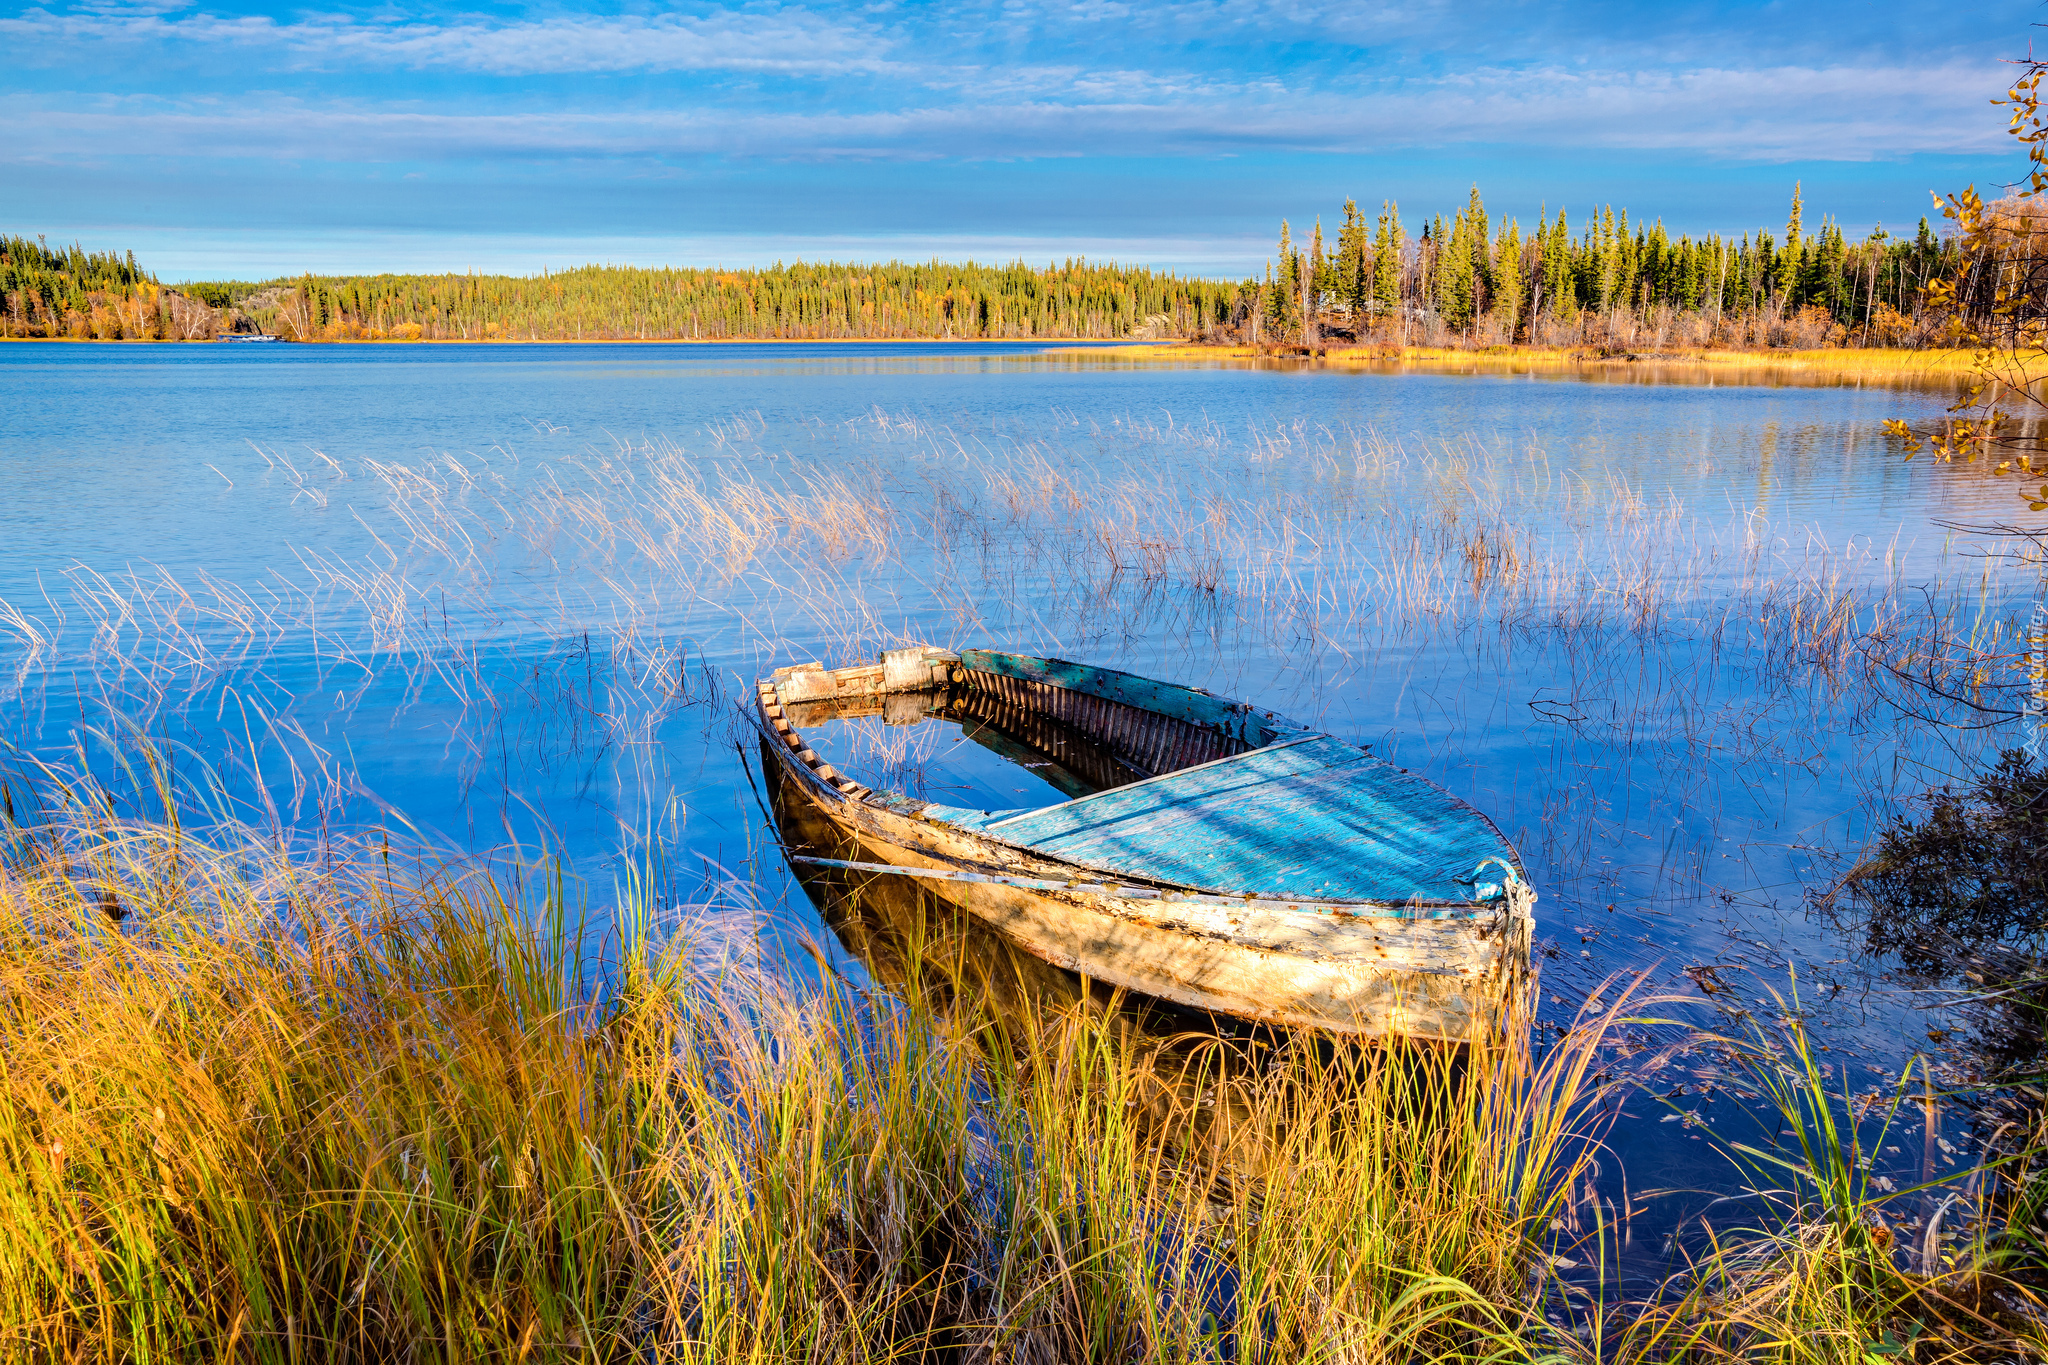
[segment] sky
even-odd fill
[[[104,0],[25,6],[0,3],[0,230],[127,251],[168,280],[413,270],[528,271],[590,262],[748,266],[793,259],[1110,259],[1206,275],[1245,276],[1271,257],[1281,218],[1333,230],[1347,196],[1372,209],[1392,198],[1411,227],[1461,206],[1476,183],[1496,221],[1566,208],[1576,225],[1601,204],[1693,233],[1782,229],[1794,182],[1803,183],[1808,225],[1830,214],[1852,234],[1915,227],[1935,191],[1997,187],[2022,175],[1995,98],[2048,13],[2037,0],[1671,0],[1667,3],[1326,3],[1321,0],[970,0],[966,3],[436,4],[397,0],[307,8],[200,0]]]

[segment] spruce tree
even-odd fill
[[[1418,242],[1415,294],[1417,306],[1424,311],[1440,311],[1440,261],[1441,215],[1424,223]]]
[[[1600,268],[1602,257],[1600,233],[1600,213],[1596,210],[1592,216],[1592,222],[1577,242],[1570,244],[1575,298],[1580,306],[1598,308],[1601,300]]]
[[[1616,299],[1623,308],[1633,307],[1637,300],[1636,284],[1639,278],[1643,244],[1639,230],[1635,237],[1630,234],[1627,211],[1623,209],[1618,216],[1615,247],[1616,263]]]
[[[1490,222],[1483,203],[1477,183],[1470,188],[1466,216],[1471,233],[1469,240],[1471,251],[1470,261],[1474,296],[1474,313],[1484,310],[1490,294],[1492,280],[1489,247],[1492,240]]]
[[[1512,342],[1515,336],[1521,307],[1521,262],[1522,244],[1518,224],[1512,220],[1503,228],[1494,255],[1493,272],[1493,313],[1503,326],[1507,341]]]
[[[1785,250],[1779,254],[1776,270],[1778,293],[1787,311],[1790,307],[1792,294],[1796,285],[1802,248],[1802,209],[1801,182],[1796,182],[1787,226]]]
[[[1596,222],[1596,243],[1595,252],[1597,276],[1596,296],[1599,310],[1604,314],[1612,308],[1618,281],[1619,261],[1616,246],[1616,228],[1614,211],[1610,203]]]
[[[1401,314],[1403,261],[1406,250],[1397,202],[1385,201],[1375,238],[1373,266],[1375,311],[1385,321],[1397,320]]]
[[[1440,243],[1438,250],[1438,291],[1440,311],[1446,323],[1454,329],[1464,329],[1473,322],[1475,305],[1472,264],[1472,224],[1464,213],[1454,216],[1447,238]]]
[[[1371,247],[1362,213],[1354,200],[1347,199],[1344,208],[1344,221],[1338,240],[1335,293],[1349,314],[1355,334],[1361,338],[1372,299],[1372,281],[1369,271]]]
[[[1566,212],[1561,208],[1545,244],[1545,287],[1550,299],[1553,316],[1562,320],[1570,317],[1576,311],[1577,301],[1570,258],[1569,230]]]
[[[1301,273],[1302,262],[1292,243],[1290,224],[1283,219],[1279,248],[1279,258],[1268,310],[1268,317],[1274,341],[1293,340],[1299,336],[1302,320],[1300,311]]]
[[[1306,280],[1311,301],[1311,312],[1320,312],[1325,294],[1334,292],[1331,287],[1331,268],[1326,254],[1319,214],[1316,219],[1308,261],[1308,272]]]

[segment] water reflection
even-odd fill
[[[1896,955],[1909,970],[1932,979],[1961,975],[2008,982],[2033,973],[2021,967],[2037,961],[2044,932],[2048,932],[2048,771],[2037,767],[2024,749],[2003,752],[1997,764],[1963,788],[1941,787],[1923,797],[1924,816],[1904,816],[1882,832],[1871,855],[1849,875],[1849,884],[1869,911],[1864,930],[1870,952]]]
[[[20,466],[0,507],[0,605],[0,722],[25,753],[131,787],[104,737],[142,731],[217,771],[264,827],[349,833],[402,819],[439,843],[557,850],[601,894],[652,838],[752,881],[788,946],[815,926],[773,852],[746,864],[759,819],[732,741],[726,690],[797,658],[861,658],[902,639],[992,641],[1252,698],[1417,770],[1497,817],[1542,889],[1543,1009],[1559,1022],[1615,972],[1714,967],[1729,986],[1698,1007],[1759,1009],[1793,969],[1859,1084],[1880,1080],[1931,1028],[1868,953],[1800,911],[1892,799],[1998,743],[1906,711],[1886,659],[1936,658],[1959,685],[2017,647],[2039,566],[2009,571],[1939,525],[1990,522],[2018,504],[1989,469],[1900,462],[1880,420],[1938,418],[1944,395],[1648,366],[1519,375],[1225,368],[928,348],[290,348],[273,355],[91,345],[0,352],[21,402],[0,411],[0,443]],[[1728,1171],[1700,1134],[1652,1107],[1617,1125],[1615,1151],[1662,1183],[1722,1187]],[[895,729],[861,720],[883,738],[944,737],[1019,792],[928,793],[948,805],[1057,800],[1058,771],[1018,768],[956,717]]]
[[[2048,1129],[2048,1101],[2039,1085],[2048,1071],[2048,774],[2024,749],[2013,749],[1965,785],[1934,788],[1881,833],[1868,856],[1843,879],[1856,907],[1852,918],[1871,954],[1898,961],[1909,986],[1935,1001],[1954,1001],[1960,1036],[1946,1028],[1928,1028],[1925,1038],[1944,1059],[1941,1075],[1962,1099],[1996,1187],[1992,1202],[2006,1218],[2003,1249],[2033,1269],[2048,1265],[2048,1231],[2042,1230],[2043,1193],[2034,1167]],[[1929,1166],[1937,1139],[1929,1097]]]

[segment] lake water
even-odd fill
[[[765,818],[735,697],[769,668],[813,658],[840,665],[913,640],[1062,656],[1205,687],[1319,726],[1427,775],[1484,809],[1520,847],[1536,887],[1546,1016],[1565,1020],[1616,971],[1699,1000],[1685,968],[1713,968],[1743,1003],[1793,986],[1857,1087],[1883,1083],[1944,1020],[1808,902],[1909,799],[2022,740],[2017,722],[1965,729],[1982,715],[1903,683],[1876,658],[2010,654],[2037,594],[2037,573],[1998,538],[1953,528],[2010,518],[2012,489],[1971,470],[1900,460],[1881,421],[1939,413],[1946,394],[1886,388],[1136,364],[1009,346],[888,346],[0,347],[0,724],[17,769],[91,770],[119,803],[145,784],[122,760],[143,736],[168,748],[189,790],[309,842],[390,824],[435,845],[527,858],[561,855],[600,914],[649,866],[671,905],[716,902],[736,948],[814,971],[805,943],[859,977],[790,875]],[[1671,1110],[1632,1099],[1614,1137],[1633,1187],[1725,1188],[1732,1173],[1673,1111],[1725,1112],[1698,1058],[1667,1064]],[[1043,787],[934,721],[920,762],[958,790]],[[1659,1008],[1727,1022],[1704,1002]]]

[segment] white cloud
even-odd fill
[[[100,12],[58,14],[36,9],[0,22],[0,37],[29,59],[47,65],[83,46],[115,44],[155,47],[274,49],[287,55],[286,65],[302,68],[375,67],[470,71],[499,75],[644,71],[736,71],[794,75],[893,71],[883,38],[868,24],[852,24],[794,8],[713,10],[701,15],[642,17],[575,16],[542,21],[495,24],[482,22],[370,24],[328,19],[283,23],[261,16],[224,17],[206,14],[175,18],[146,2]]]
[[[339,100],[324,103],[271,96],[220,102],[117,98],[68,103],[15,95],[0,101],[14,135],[9,156],[36,160],[106,156],[109,148],[140,155],[380,162],[468,157],[552,158],[700,156],[831,158],[991,158],[1218,153],[1249,149],[1353,153],[1477,144],[1665,152],[1680,158],[1871,160],[1917,153],[1992,152],[2005,140],[1982,102],[2001,69],[1953,63],[1932,68],[1800,67],[1652,72],[1550,70],[1476,72],[1443,79],[1364,83],[1353,93],[1191,81],[1184,87],[1132,73],[1079,71],[997,94],[958,87],[956,98],[878,110],[808,112],[718,104],[664,109],[571,108],[541,112],[479,112]]]

